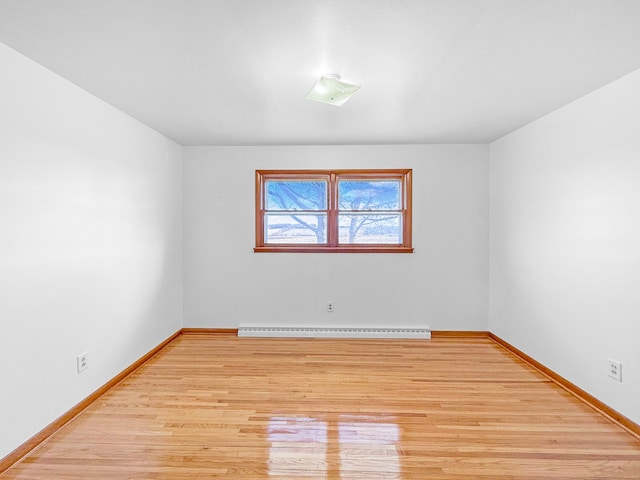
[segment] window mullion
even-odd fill
[[[335,173],[331,173],[329,177],[329,204],[327,224],[328,245],[333,247],[338,245],[338,215],[337,208],[338,210],[337,187],[337,177]]]

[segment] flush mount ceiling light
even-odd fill
[[[322,75],[314,87],[305,98],[311,100],[336,106],[341,106],[361,87],[358,85],[351,84],[340,81],[339,75]]]

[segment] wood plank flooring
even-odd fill
[[[487,338],[435,338],[429,341],[405,340],[253,339],[224,335],[185,334],[177,338],[155,357],[104,396],[32,454],[0,476],[0,480],[103,479],[333,479],[337,480],[464,479],[640,479],[640,440],[603,417]]]

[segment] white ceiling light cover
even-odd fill
[[[322,75],[314,87],[305,98],[311,100],[336,106],[342,106],[361,86],[341,81],[339,75]]]

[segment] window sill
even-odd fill
[[[266,246],[254,247],[254,253],[413,253],[414,249],[412,247],[396,246],[380,246],[376,245],[368,246],[359,245],[357,246],[341,246],[337,247],[319,246],[298,246],[284,245],[282,246]]]

